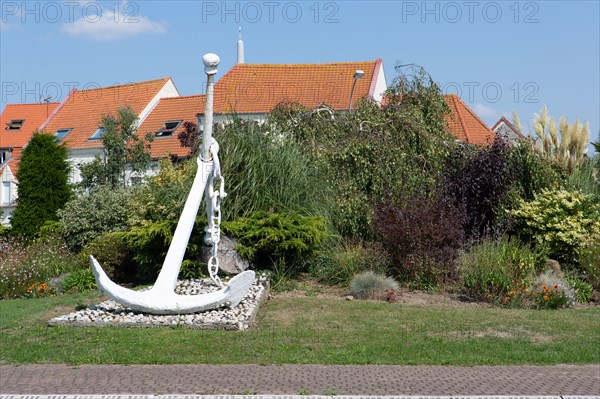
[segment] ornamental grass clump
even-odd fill
[[[386,273],[391,262],[389,254],[384,249],[381,243],[364,241],[359,239],[343,239],[334,241],[325,250],[321,251],[314,263],[311,272],[318,280],[324,283],[334,285],[347,285],[356,274],[368,270],[380,273]]]
[[[514,290],[515,285],[528,287],[527,281],[534,277],[542,260],[542,254],[533,250],[513,239],[503,238],[501,240],[487,239],[473,246],[467,251],[462,253],[459,259],[460,271],[463,277],[463,283],[467,294],[472,298],[480,300],[491,300],[508,297],[509,292]]]
[[[393,278],[378,274],[372,271],[365,271],[365,272],[355,275],[350,284],[350,294],[357,299],[382,299],[386,297],[386,293],[390,290],[398,290],[398,283]]]

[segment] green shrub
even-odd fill
[[[328,247],[324,248],[316,259],[312,268],[312,274],[321,282],[333,285],[347,285],[354,275],[368,270],[382,274],[386,273],[391,262],[389,254],[385,251],[380,243],[374,242],[363,241],[359,239],[344,239],[336,241]]]
[[[596,291],[600,291],[600,242],[596,242],[581,250],[579,261],[579,266],[581,273],[585,276],[587,280]]]
[[[386,277],[383,275],[377,274],[372,271],[365,271],[354,276],[350,283],[350,294],[357,299],[382,299],[385,295],[387,290],[394,290],[398,289],[398,284],[390,277]]]
[[[153,280],[157,275],[164,261],[177,225],[177,220],[162,220],[164,221],[153,222],[134,227],[124,235],[124,239],[130,249],[134,253],[133,257],[136,267],[136,277],[145,280]],[[207,223],[206,219],[201,216],[196,220],[195,225],[188,243],[180,274],[182,278],[192,278],[201,276],[201,265],[199,262],[201,255],[201,246],[203,245],[204,229]]]
[[[336,210],[333,222],[337,232],[347,237],[373,238],[372,224],[375,207],[384,197],[401,199],[430,190],[436,183],[443,169],[443,164],[455,139],[446,133],[446,122],[445,117],[449,110],[439,87],[424,70],[420,70],[414,75],[404,77],[393,82],[388,93],[386,106],[382,107],[373,100],[366,99],[358,101],[352,112],[333,112],[324,107],[314,110],[305,110],[295,104],[282,104],[270,113],[267,125],[300,143],[313,157],[318,168],[324,172],[326,183],[333,188]]]
[[[575,299],[578,303],[582,303],[584,304],[590,302],[592,298],[592,293],[593,289],[591,284],[587,282],[578,275],[574,273],[570,273],[566,275],[566,280],[570,288],[574,290],[575,295]]]
[[[110,278],[115,281],[127,281],[131,279],[135,273],[135,265],[133,261],[133,254],[125,239],[125,233],[119,232],[108,233],[96,238],[85,246],[78,256],[81,269],[90,269],[90,255],[93,255]]]
[[[316,256],[318,248],[328,236],[325,219],[321,217],[307,217],[292,213],[279,213],[257,212],[246,218],[240,218],[234,221],[222,224],[226,233],[236,238],[241,244],[237,249],[241,255],[247,257],[259,268],[263,267],[272,268],[274,264],[284,263],[287,269],[292,268],[298,271],[303,271],[312,257]]]
[[[516,287],[528,285],[528,281],[534,277],[542,262],[541,255],[513,239],[504,238],[498,240],[487,239],[473,246],[459,257],[460,271],[463,277],[464,286],[468,295],[473,298],[481,300],[491,300],[505,297]]]
[[[136,195],[131,198],[131,211],[129,214],[129,225],[135,226],[167,220],[178,220],[190,191],[197,169],[197,163],[195,158],[179,164],[173,164],[169,159],[164,159],[160,161],[160,167],[156,175],[148,177],[145,183],[137,190]],[[222,172],[227,174],[227,170]]]
[[[508,212],[514,219],[517,231],[525,237],[547,247],[551,258],[557,259],[561,264],[570,267],[577,266],[581,250],[595,242],[600,242],[600,203],[596,202],[591,195],[585,195],[580,192],[571,192],[564,190],[542,190],[541,194],[536,195],[534,200],[530,202],[521,201],[518,208]]]
[[[32,292],[32,287],[39,287],[50,279],[77,269],[78,265],[75,258],[66,247],[63,241],[55,237],[40,239],[33,241],[22,241],[15,238],[6,237],[0,239],[0,299],[23,297]]]
[[[58,212],[60,219],[62,233],[69,248],[75,252],[79,252],[83,247],[94,239],[108,232],[129,230],[128,215],[130,210],[129,201],[135,192],[130,188],[113,188],[105,186],[101,186],[87,194],[82,194],[67,203],[63,209]]]
[[[66,276],[63,282],[63,292],[82,292],[97,289],[97,284],[92,270],[93,269],[89,268],[76,271],[71,273]]]
[[[512,202],[516,203],[520,199],[527,201],[533,200],[538,193],[545,189],[551,189],[563,187],[566,182],[568,174],[567,169],[557,163],[547,159],[534,149],[534,144],[532,140],[525,140],[516,145],[510,147],[509,168],[514,175],[514,182],[512,188]]]
[[[37,236],[40,238],[60,237],[62,234],[61,226],[60,222],[56,221],[47,221],[39,228]]]

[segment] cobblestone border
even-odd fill
[[[600,396],[557,396],[552,395],[540,396],[503,396],[499,395],[491,396],[369,396],[361,395],[357,396],[339,395],[334,396],[316,395],[0,395],[0,399],[333,399],[331,398],[340,399],[600,399]]]

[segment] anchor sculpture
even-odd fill
[[[209,53],[203,56],[204,69],[207,76],[207,86],[205,100],[205,120],[201,152],[197,159],[198,169],[161,270],[153,287],[146,291],[136,291],[122,287],[111,281],[94,257],[90,256],[91,265],[100,291],[105,293],[113,300],[135,310],[156,314],[180,314],[193,313],[225,306],[235,307],[246,296],[255,278],[254,271],[246,271],[236,276],[224,287],[217,275],[218,269],[217,247],[220,236],[220,201],[225,195],[223,178],[221,174],[218,155],[218,144],[212,136],[214,84],[214,79],[220,59],[216,54]],[[211,278],[221,289],[215,292],[196,295],[181,295],[174,293],[181,265],[203,195],[206,197],[208,224],[204,240],[208,244],[212,244],[212,255],[209,261],[209,271]],[[220,183],[217,191],[214,187],[215,181]]]

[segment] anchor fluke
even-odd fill
[[[223,306],[235,307],[247,294],[255,279],[255,271],[246,271],[237,275],[229,281],[228,285],[216,292],[194,295],[180,295],[170,290],[159,287],[154,287],[145,291],[136,291],[119,286],[110,279],[94,257],[90,256],[91,265],[100,291],[105,293],[113,300],[135,310],[147,313],[158,314],[185,314],[194,313]]]

